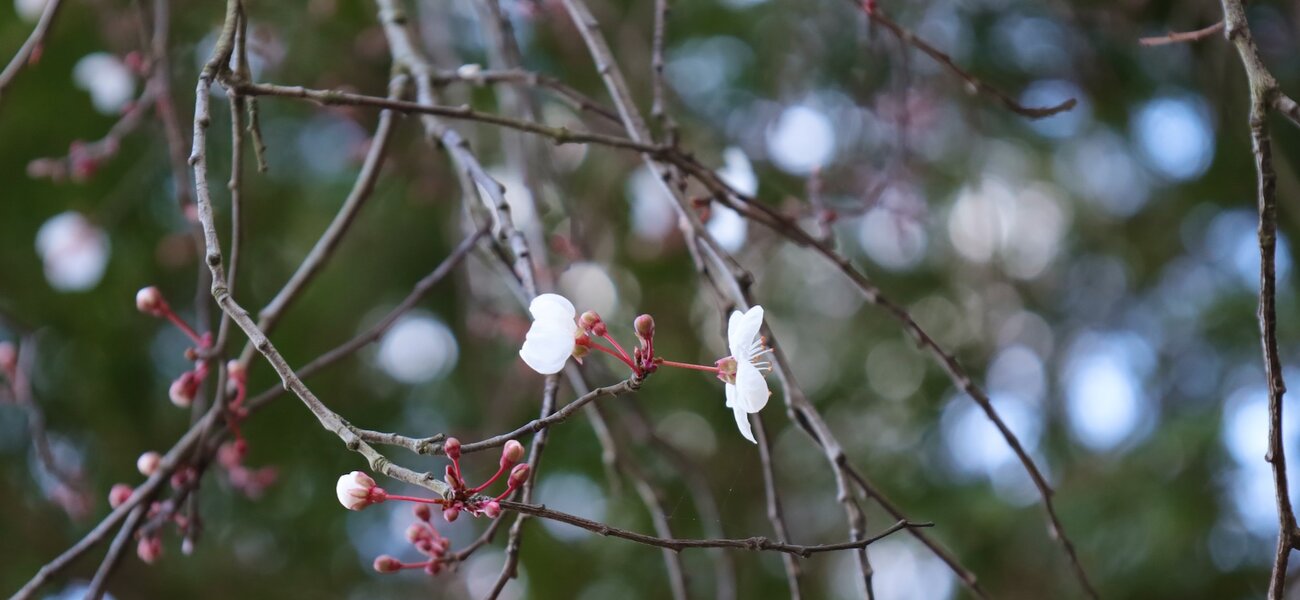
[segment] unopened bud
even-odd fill
[[[416,504],[413,510],[415,517],[421,521],[428,522],[431,518],[431,510],[427,504]]]
[[[524,446],[516,440],[508,440],[503,448],[500,461],[500,464],[503,468],[519,462],[522,458],[524,454]]]
[[[461,455],[461,442],[456,438],[450,437],[445,440],[443,447],[444,452],[451,460],[458,460]]]
[[[10,341],[0,342],[0,373],[11,373],[16,369],[17,359],[17,351],[15,345]]]
[[[141,560],[147,564],[152,564],[158,560],[161,556],[163,551],[161,538],[156,536],[149,536],[140,539],[137,546],[137,554]]]
[[[458,517],[461,509],[457,506],[451,506],[443,509],[443,516],[446,521],[450,523],[455,521]]]
[[[634,323],[634,327],[637,338],[641,341],[642,345],[648,347],[654,335],[655,328],[653,316],[646,314],[642,314],[635,319]]]
[[[158,468],[161,462],[162,457],[157,451],[149,451],[141,454],[138,458],[136,465],[138,470],[143,476],[148,477],[152,475]]]
[[[110,507],[116,509],[127,501],[133,493],[133,487],[123,483],[119,483],[112,486],[108,497]]]
[[[158,288],[154,286],[150,286],[141,289],[137,292],[136,299],[137,310],[145,314],[157,317],[163,315],[167,308],[167,304],[162,294]]]
[[[432,537],[428,526],[422,523],[417,523],[409,526],[405,532],[406,538],[410,543],[414,544],[422,540],[426,540]]]
[[[375,481],[365,473],[358,471],[354,471],[340,477],[336,485],[336,495],[341,504],[350,510],[360,510],[371,504],[382,502],[386,499],[386,493],[382,489],[377,487]]]
[[[172,403],[177,406],[183,408],[189,407],[192,403],[197,393],[199,387],[200,381],[194,371],[187,371],[171,383],[169,390],[169,398]]]
[[[239,360],[229,360],[226,366],[228,379],[235,381],[243,381],[246,373],[244,365]]]
[[[524,463],[515,466],[511,471],[508,481],[508,486],[511,488],[517,488],[527,481],[530,474],[530,468],[528,464]]]
[[[586,311],[579,317],[578,324],[581,329],[591,335],[598,337],[603,337],[607,334],[607,329],[600,316],[595,311]]]
[[[483,510],[484,514],[490,518],[496,519],[501,513],[501,509],[500,504],[496,501],[490,501],[484,505]]]
[[[374,570],[380,573],[394,573],[401,569],[402,563],[397,559],[388,555],[380,555],[374,560],[373,565]]]

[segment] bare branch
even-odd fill
[[[1208,26],[1197,30],[1184,32],[1171,32],[1163,36],[1159,36],[1143,37],[1138,40],[1140,45],[1148,47],[1152,47],[1178,43],[1195,42],[1216,34],[1223,30],[1224,24],[1223,20]]]
[[[12,82],[21,70],[31,62],[33,58],[39,55],[40,49],[62,6],[62,0],[48,0],[32,32],[27,39],[0,74],[0,97],[2,99],[4,91]]]

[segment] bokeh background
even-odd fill
[[[1221,18],[1217,2],[1068,3],[983,0],[881,1],[881,8],[978,75],[1031,106],[1078,98],[1075,110],[1036,122],[1013,114],[909,50],[842,0],[702,0],[674,3],[667,35],[667,98],[685,143],[735,185],[816,229],[829,209],[837,243],[968,367],[1055,484],[1062,519],[1102,595],[1113,598],[1253,598],[1263,595],[1277,527],[1265,455],[1266,397],[1254,312],[1258,265],[1245,81],[1235,52],[1217,35],[1196,43],[1141,48],[1138,37],[1207,26]],[[72,516],[32,452],[21,409],[0,404],[0,591],[14,590],[106,513],[109,485],[136,481],[135,456],[169,447],[191,418],[167,401],[167,384],[185,368],[182,334],[134,310],[134,290],[156,283],[187,318],[195,319],[196,259],[184,216],[177,211],[162,129],[150,115],[89,178],[58,181],[28,173],[34,158],[66,156],[71,142],[100,139],[144,85],[123,62],[142,45],[136,5],[120,0],[69,0],[36,65],[21,74],[0,105],[0,270],[0,340],[16,340],[16,322],[39,330],[33,382],[61,460],[83,472],[91,496]],[[709,229],[757,275],[756,292],[804,387],[861,468],[962,560],[997,598],[1059,598],[1079,593],[1026,474],[975,405],[879,311],[872,309],[818,257],[715,206]],[[344,597],[479,597],[497,576],[503,537],[452,574],[378,576],[368,567],[375,554],[406,552],[407,509],[391,504],[347,513],[331,494],[338,474],[364,466],[292,398],[283,398],[248,422],[252,466],[275,466],[280,478],[258,499],[236,492],[214,471],[200,493],[207,534],[189,558],[168,535],[165,559],[148,567],[129,554],[110,588],[115,598]],[[602,149],[546,146],[557,177],[529,193],[507,163],[498,129],[457,123],[506,186],[519,223],[552,251],[546,271],[577,306],[598,310],[627,344],[636,313],[654,314],[663,355],[709,364],[724,352],[716,303],[698,284],[667,199],[635,155]],[[476,439],[512,428],[537,414],[541,382],[515,355],[528,321],[492,262],[476,255],[378,344],[308,382],[325,402],[362,427]],[[272,337],[296,366],[372,324],[462,239],[462,197],[444,154],[424,144],[415,119],[402,119],[376,191],[338,254]],[[373,112],[265,99],[261,111],[271,170],[246,175],[247,233],[238,299],[251,308],[267,302],[313,244],[350,188],[377,118]],[[250,46],[256,79],[384,94],[389,71],[387,48],[370,3],[332,0],[281,3],[250,0]],[[721,510],[719,526],[731,537],[769,534],[756,449],[737,435],[718,382],[705,374],[667,370],[631,398],[604,400],[619,427],[633,402],[704,474]],[[669,593],[658,550],[534,520],[527,531],[516,598],[660,598]],[[580,418],[554,429],[538,484],[539,502],[642,532],[652,527],[634,491],[606,474],[592,429]],[[793,538],[809,544],[846,537],[829,470],[810,441],[787,421],[778,395],[764,412]],[[558,1],[505,1],[529,67],[605,99],[586,51]],[[1299,137],[1288,123],[1274,126],[1280,198],[1279,310],[1284,363],[1300,350],[1291,237],[1300,221]],[[964,598],[950,571],[902,534],[870,547],[881,599]],[[440,68],[487,63],[479,15],[472,0],[411,3],[413,22]],[[649,112],[652,2],[595,1],[592,6],[645,111]],[[173,88],[183,124],[192,117],[194,78],[220,27],[221,2],[177,4],[172,25]],[[1295,3],[1251,2],[1254,35],[1284,90],[1300,91]],[[669,519],[679,537],[705,535],[684,483],[649,450],[633,443],[630,454],[662,483]],[[857,597],[858,576],[848,554],[805,559],[807,598]],[[735,552],[742,598],[787,596],[778,555]],[[29,33],[42,0],[0,4],[0,46],[6,59]],[[228,114],[218,93],[208,152],[215,182],[229,173]],[[609,127],[539,93],[546,122],[607,131]],[[98,562],[87,558],[46,590],[52,597],[76,599]],[[696,596],[713,594],[709,554],[683,555]],[[491,87],[449,86],[445,101],[497,109]],[[459,546],[475,538],[484,521],[465,518],[443,529]],[[613,383],[623,376],[597,356],[587,369],[593,383]],[[411,468],[442,470],[442,460],[391,453]],[[255,362],[252,390],[275,384],[271,370]],[[1285,441],[1296,465],[1300,449],[1290,410]],[[228,198],[218,183],[215,200],[224,223]],[[486,477],[495,460],[465,463]],[[872,530],[893,522],[873,507]]]

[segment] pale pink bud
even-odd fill
[[[136,465],[138,470],[143,476],[148,477],[157,471],[162,459],[161,454],[155,451],[147,451],[138,457]]]
[[[648,314],[642,314],[635,319],[634,324],[635,334],[644,346],[648,346],[654,335],[655,327],[653,317]]]
[[[339,477],[336,487],[336,495],[341,504],[349,510],[360,510],[372,504],[383,502],[386,498],[386,492],[377,486],[374,480],[364,472],[354,471]]]
[[[136,304],[139,311],[145,314],[157,317],[163,315],[167,308],[167,304],[162,294],[158,288],[154,286],[150,286],[141,289],[137,292],[136,299]]]
[[[235,381],[243,381],[246,373],[244,365],[237,360],[230,360],[227,364],[227,371],[228,379]]]
[[[174,405],[183,408],[189,407],[197,394],[200,382],[196,374],[192,371],[187,371],[171,383],[169,390],[169,398]]]
[[[443,509],[443,516],[446,521],[450,523],[455,521],[458,517],[460,512],[460,508],[456,506],[451,506]]]
[[[431,518],[431,510],[427,504],[416,504],[413,511],[417,519],[421,521],[428,522]]]
[[[422,523],[417,523],[409,526],[405,532],[406,538],[410,543],[414,544],[422,540],[430,539],[432,536],[428,526]]]
[[[495,519],[501,514],[501,508],[499,502],[495,501],[490,501],[483,506],[483,511],[486,516]]]
[[[153,564],[161,557],[163,550],[161,538],[154,536],[141,538],[137,546],[137,553],[140,559],[147,564]]]
[[[116,509],[127,501],[133,493],[133,488],[127,484],[121,483],[112,485],[108,498],[110,507]]]
[[[461,442],[456,438],[450,437],[445,440],[443,447],[444,452],[451,460],[458,460],[461,455]]]
[[[373,566],[374,570],[380,573],[394,573],[401,569],[402,563],[397,559],[388,555],[379,555],[374,561]]]
[[[607,334],[607,329],[600,316],[595,311],[586,311],[579,317],[578,324],[581,329],[586,332],[597,337],[603,337]]]
[[[517,488],[527,481],[530,474],[530,468],[528,464],[524,463],[515,466],[511,471],[508,481],[508,488]]]
[[[516,440],[510,440],[504,445],[499,463],[503,468],[516,463],[520,461],[524,454],[524,448],[522,444]]]
[[[17,351],[15,345],[10,341],[0,342],[0,373],[11,373],[16,369],[17,359]]]

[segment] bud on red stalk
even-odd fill
[[[380,555],[374,560],[373,565],[374,570],[380,573],[393,573],[401,570],[401,562],[397,559],[388,555]]]
[[[634,324],[635,333],[643,346],[649,347],[654,334],[655,328],[653,317],[648,314],[642,314],[635,319]]]
[[[169,389],[169,398],[174,405],[184,408],[190,406],[196,395],[199,387],[200,381],[196,374],[192,371],[186,371],[172,383]]]
[[[136,300],[137,309],[141,312],[148,315],[158,317],[163,315],[168,306],[163,296],[158,288],[154,286],[151,286],[140,289],[137,293]]]
[[[607,333],[607,329],[600,316],[595,311],[586,311],[579,317],[578,324],[581,329],[591,335],[598,337],[604,337]]]
[[[499,465],[504,468],[519,462],[522,458],[524,454],[524,447],[516,440],[509,440],[503,448]]]
[[[458,460],[461,455],[461,444],[457,438],[450,437],[445,440],[443,447],[443,451],[451,460]]]
[[[431,518],[431,510],[427,504],[416,504],[413,510],[416,518],[427,523]]]
[[[459,507],[455,506],[451,506],[443,509],[443,515],[444,519],[448,522],[454,522],[458,518],[460,511]]]
[[[431,533],[427,526],[422,523],[417,523],[409,526],[405,532],[406,538],[410,543],[414,544],[422,540],[430,539]]]
[[[528,464],[524,463],[515,466],[510,473],[508,481],[508,487],[512,488],[517,488],[527,481],[530,474],[530,468]]]
[[[484,505],[483,512],[490,518],[496,519],[501,514],[501,507],[497,501],[490,501]]]
[[[123,504],[129,499],[133,492],[133,488],[127,484],[121,483],[112,485],[108,496],[110,507],[115,509]]]

